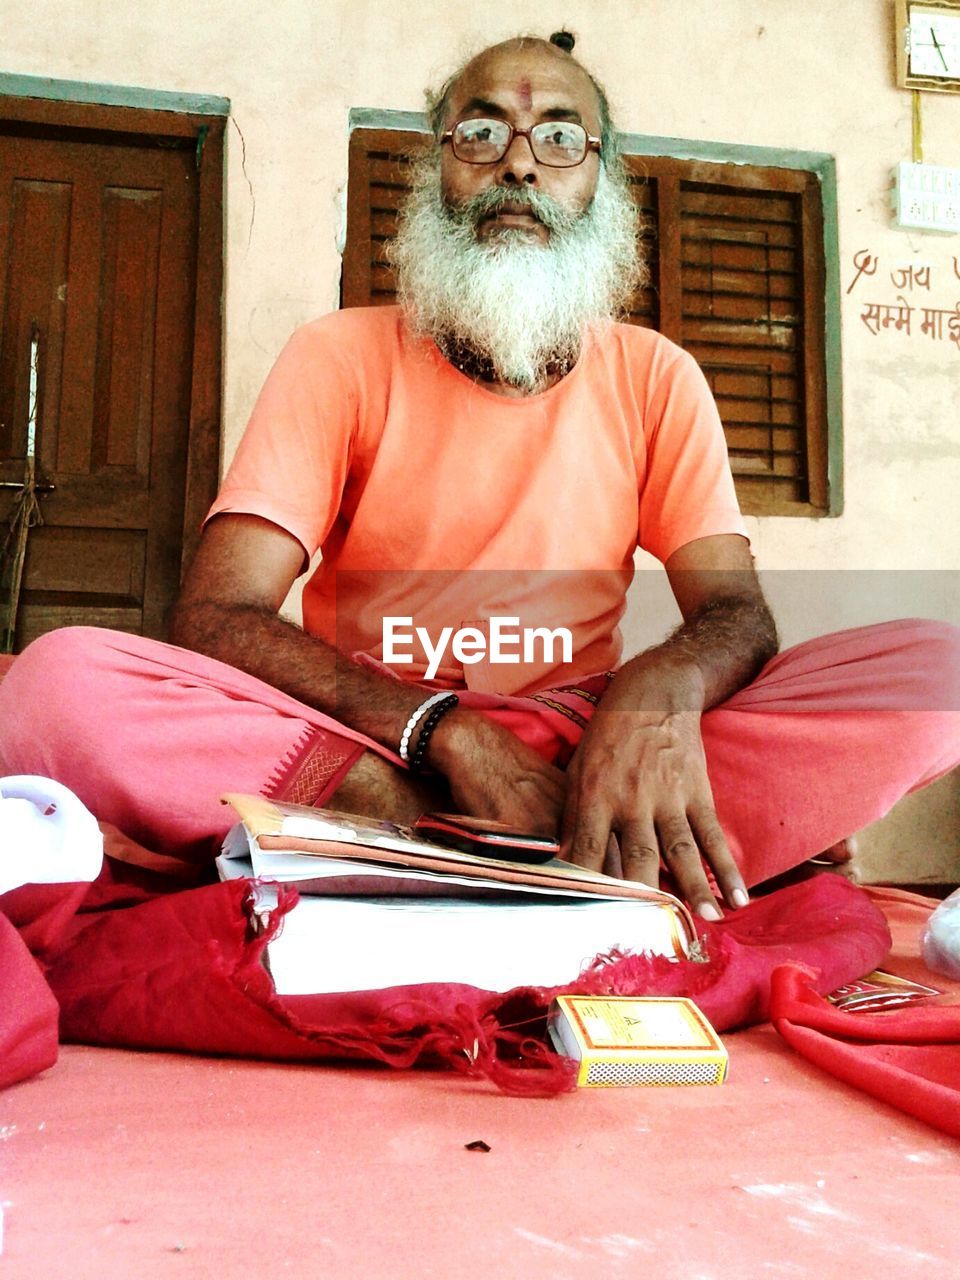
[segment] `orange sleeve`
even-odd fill
[[[330,326],[322,319],[296,331],[276,361],[260,393],[239,446],[216,499],[205,520],[219,513],[231,512],[258,515],[286,530],[301,542],[308,560],[323,543],[338,513],[350,463],[351,446],[356,427],[358,396],[356,379],[342,363],[341,344],[331,339]]]
[[[680,547],[701,537],[732,533],[746,535],[730,469],[725,438],[716,405],[704,375],[693,358],[679,348],[673,348],[676,358],[669,363],[652,389],[644,426],[646,455],[640,494],[639,545],[663,562]]]

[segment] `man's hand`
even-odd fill
[[[703,867],[710,865],[723,895],[732,906],[745,905],[748,900],[742,877],[729,851],[715,812],[700,733],[702,694],[698,694],[696,674],[667,663],[624,668],[614,680],[586,730],[567,772],[568,788],[563,827],[564,854],[574,863],[597,871],[603,867],[611,834],[618,839],[623,877],[657,886],[661,858],[676,882],[678,892],[704,919],[721,917]]]
[[[445,776],[456,810],[468,815],[493,819],[511,824],[519,831],[554,836],[558,835],[566,788],[566,776],[508,730],[496,724],[481,713],[463,708],[457,708],[442,719],[430,742],[429,760]]]
[[[657,885],[661,859],[673,876],[680,894],[706,919],[720,917],[703,864],[709,865],[728,904],[739,907],[748,901],[743,881],[729,850],[715,812],[700,731],[701,714],[749,682],[777,649],[776,629],[762,595],[746,540],[737,535],[717,535],[696,540],[678,549],[666,562],[668,577],[685,622],[664,643],[628,662],[614,679],[583,736],[570,766],[563,826],[564,853],[574,862],[595,869],[602,867],[611,838],[618,839],[624,876]]]

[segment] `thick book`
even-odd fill
[[[533,865],[471,854],[424,839],[405,826],[333,811],[281,803],[254,796],[224,795],[240,818],[227,835],[218,863],[221,877],[249,876],[258,881],[256,911],[266,917],[276,907],[277,895],[270,883],[295,885],[302,895],[268,945],[266,958],[278,994],[298,994],[371,989],[427,982],[459,982],[493,991],[522,985],[555,986],[570,982],[598,955],[614,952],[640,952],[678,959],[696,954],[696,930],[688,909],[675,897],[654,888],[588,871],[557,859]]]

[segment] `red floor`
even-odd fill
[[[720,1088],[587,1090],[551,1101],[512,1099],[448,1075],[277,1065],[66,1047],[53,1070],[0,1095],[0,1193],[6,1218],[1,1280],[304,1277],[649,1277],[656,1280],[719,1280],[863,1275],[873,1280],[960,1276],[956,1212],[960,1182],[960,1144],[825,1076],[794,1055],[768,1026],[725,1036],[731,1059],[731,1080]],[[908,903],[898,929],[907,949],[914,947],[919,917]],[[491,1152],[470,1153],[464,1144],[482,1137]]]

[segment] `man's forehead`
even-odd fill
[[[587,73],[565,53],[554,51],[547,45],[498,45],[480,54],[469,63],[450,90],[447,115],[450,120],[470,102],[486,102],[508,106],[515,102],[524,110],[569,110],[578,114],[594,129],[599,125],[599,107],[596,91]]]

